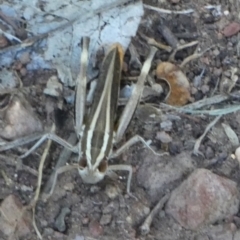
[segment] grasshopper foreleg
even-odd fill
[[[137,143],[140,142],[142,143],[156,155],[161,156],[168,154],[169,153],[159,153],[155,152],[143,138],[138,135],[135,135],[135,136],[131,138],[118,149],[114,152],[112,154],[109,159],[114,158],[115,158],[119,156],[127,149]],[[114,171],[119,171],[117,170],[123,171],[127,171],[129,172],[127,184],[127,193],[130,194],[130,187],[132,176],[132,167],[129,165],[110,165],[108,169]]]
[[[58,175],[63,173],[69,171],[76,169],[78,169],[79,165],[77,164],[73,164],[64,166],[58,168],[55,173],[54,176],[50,192],[46,194],[43,194],[43,197],[45,201],[51,196],[54,190],[55,186],[57,182],[57,179]]]
[[[128,193],[131,197],[130,188],[132,176],[132,166],[128,165],[125,165],[119,164],[117,165],[112,165],[108,166],[108,171],[128,171],[129,175],[128,174],[127,187],[127,195]]]

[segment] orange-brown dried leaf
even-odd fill
[[[175,106],[182,106],[186,104],[191,98],[189,88],[190,90],[189,82],[187,78],[184,73],[183,73],[179,67],[169,62],[161,62],[157,67],[156,74],[159,79],[165,80],[168,84],[170,89],[169,93],[166,98],[166,103]]]

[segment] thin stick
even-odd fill
[[[192,41],[192,42],[181,45],[178,45],[176,49],[174,49],[174,50],[169,57],[169,59],[167,60],[171,61],[169,62],[174,61],[176,53],[179,51],[189,47],[191,47],[198,44],[198,41]],[[187,62],[192,60],[198,57],[194,54],[186,58],[187,60]],[[191,57],[190,60],[189,59],[188,61],[189,57]],[[184,63],[183,67],[185,65]],[[184,60],[183,63],[185,60],[184,58]]]
[[[41,239],[42,239],[41,233],[39,231],[36,224],[35,217],[35,208],[37,201],[38,201],[41,187],[42,181],[43,167],[48,153],[52,142],[53,141],[49,139],[47,143],[46,148],[45,148],[41,158],[38,170],[38,178],[37,187],[34,198],[31,202],[27,208],[32,208],[33,218],[32,220],[33,226],[36,232],[38,237]],[[56,127],[55,128],[55,124],[53,124],[51,131],[52,132],[54,132]]]
[[[150,45],[154,46],[160,49],[164,50],[168,52],[171,52],[172,50],[172,48],[171,47],[156,41],[155,39],[147,37],[145,34],[141,33],[138,34],[142,37],[140,38],[142,38]]]
[[[140,228],[140,231],[142,235],[147,235],[149,233],[151,224],[153,220],[153,219],[157,213],[158,211],[159,213],[160,209],[162,209],[164,205],[169,198],[170,197],[170,193],[167,194],[162,198],[160,200],[150,213],[143,223]]]
[[[194,12],[194,10],[193,9],[189,9],[180,11],[176,11],[168,10],[160,8],[155,7],[145,4],[143,4],[144,8],[156,11],[160,13],[171,14],[189,14]]]
[[[208,48],[203,51],[204,52],[199,53],[195,53],[185,58],[181,64],[180,63],[180,68],[184,68],[185,65],[191,61],[200,57],[206,52],[210,50],[210,49],[214,47],[215,46],[212,46]]]
[[[212,97],[206,98],[198,101],[191,104],[189,104],[180,108],[178,108],[162,103],[160,105],[166,108],[173,109],[174,109],[181,112],[189,112],[189,114],[191,110],[195,110],[200,109],[204,107],[211,106],[215,104],[217,104],[227,100],[232,96],[230,95],[224,95],[220,94],[222,95],[216,95]],[[232,95],[236,94],[238,96],[239,93],[238,92],[234,92]]]
[[[190,113],[188,114],[200,115],[205,114],[211,116],[216,116],[229,114],[233,112],[239,111],[240,109],[240,105],[234,105],[232,106],[219,109],[207,110],[193,110],[185,108],[180,108],[169,105],[162,103],[159,105],[168,109],[178,111],[176,112]],[[162,108],[161,110],[163,110]]]
[[[204,157],[203,153],[199,151],[199,147],[200,147],[202,141],[211,128],[217,123],[222,116],[222,115],[218,116],[213,120],[213,121],[209,123],[204,132],[197,140],[195,143],[193,151],[193,154],[198,155],[196,156],[200,155]]]
[[[186,48],[194,46],[198,44],[200,42],[196,41],[193,41],[185,44],[179,45],[177,47],[177,51],[182,50]]]
[[[212,97],[206,98],[193,103],[187,105],[181,108],[182,109],[190,110],[194,110],[202,108],[208,106],[212,106],[212,105],[220,103],[229,99],[229,96],[227,95],[220,94],[222,95],[216,95]]]

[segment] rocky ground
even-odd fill
[[[135,198],[126,195],[127,174],[119,172],[119,178],[114,180],[107,178],[95,185],[84,184],[76,171],[67,172],[59,176],[53,195],[45,202],[40,198],[36,206],[36,224],[44,239],[66,239],[77,240],[106,239],[215,240],[240,240],[239,189],[240,180],[239,167],[240,156],[235,150],[239,147],[240,123],[239,111],[230,110],[239,105],[239,33],[240,27],[238,1],[201,1],[177,0],[161,1],[145,0],[145,4],[163,9],[178,11],[193,9],[193,13],[179,14],[162,13],[145,8],[145,13],[137,35],[132,42],[137,54],[132,55],[127,50],[124,62],[122,85],[130,84],[140,73],[141,65],[146,58],[152,42],[163,43],[173,49],[188,43],[194,43],[178,51],[174,57],[170,58],[169,48],[160,47],[156,54],[149,74],[154,83],[145,88],[142,100],[121,143],[137,133],[147,141],[151,139],[151,147],[159,154],[168,153],[162,156],[155,154],[149,149],[139,143],[128,149],[117,159],[111,160],[109,164],[123,163],[133,165],[133,179],[131,183],[131,191]],[[3,95],[0,100],[1,114],[1,137],[5,139],[15,139],[22,131],[26,133],[51,128],[52,122],[56,122],[56,133],[66,140],[74,130],[73,104],[63,99],[74,90],[64,88],[56,83],[56,71],[41,71],[29,72],[23,67],[29,60],[26,55],[22,60],[13,66],[20,77],[23,86],[22,91]],[[0,199],[1,203],[0,214],[0,239],[38,239],[32,224],[32,211],[26,208],[34,197],[37,184],[37,174],[39,162],[45,147],[44,145],[22,160],[22,165],[14,161],[29,148],[32,144],[2,152],[0,156]],[[45,191],[47,182],[63,149],[54,143],[51,147],[43,171],[42,193]],[[55,98],[43,93],[50,81],[57,87]],[[194,53],[196,58],[184,65],[184,59]],[[67,162],[76,162],[76,156],[72,155]],[[168,106],[181,106],[182,112]],[[204,100],[204,106],[200,106],[199,100]],[[146,222],[149,213],[152,221]],[[215,109],[221,109],[216,116]],[[167,65],[159,65],[165,61]],[[71,134],[71,141],[75,141]],[[68,159],[67,154],[62,157]]]

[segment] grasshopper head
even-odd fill
[[[92,165],[90,166],[87,161],[86,157],[83,157],[80,161],[78,170],[80,175],[82,179],[85,183],[94,184],[102,180],[106,174],[107,170],[108,162],[107,164],[107,159],[103,159],[97,167],[95,169]]]

